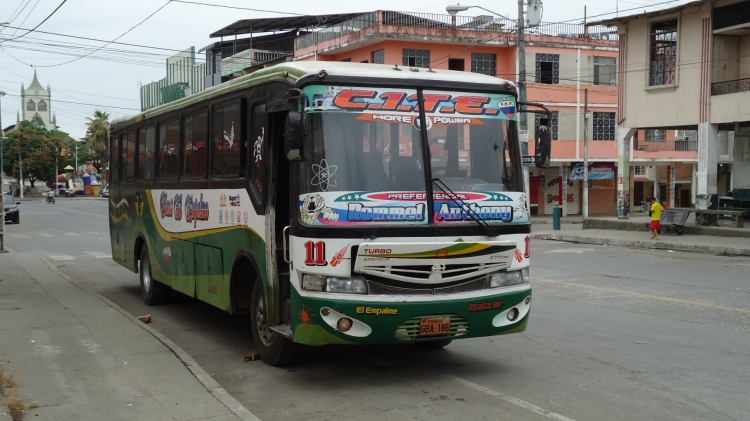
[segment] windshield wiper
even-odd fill
[[[499,233],[482,218],[465,202],[442,181],[436,177],[431,179],[433,187],[441,191],[445,194],[450,196],[451,200],[459,206],[463,212],[465,214],[473,221],[480,225],[490,237],[498,237]]]

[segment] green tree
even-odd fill
[[[86,132],[87,147],[95,152],[100,162],[100,171],[102,179],[102,185],[105,185],[108,179],[108,175],[106,170],[109,156],[110,135],[109,131],[110,127],[109,118],[109,113],[98,110],[94,112],[94,118],[87,118],[87,134]]]
[[[45,128],[28,121],[22,121],[14,131],[6,135],[4,143],[4,162],[6,173],[10,168],[10,173],[19,179],[21,166],[18,156],[22,157],[24,178],[29,180],[31,187],[35,187],[36,180],[50,180],[54,178],[56,149],[60,147],[60,141],[52,136]]]

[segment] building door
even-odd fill
[[[545,215],[553,215],[553,208],[559,204],[559,192],[560,190],[559,179],[561,171],[559,167],[552,167],[544,170],[544,186],[543,190],[544,194],[543,198],[544,212]]]

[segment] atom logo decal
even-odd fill
[[[331,180],[337,169],[337,165],[329,165],[324,158],[319,164],[312,164],[312,169],[314,173],[314,176],[311,181],[311,185],[320,187],[322,191],[326,191],[330,187],[336,187],[337,185],[336,181]]]

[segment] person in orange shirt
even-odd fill
[[[663,207],[661,203],[657,201],[655,197],[650,197],[651,207],[651,213],[652,218],[650,226],[653,232],[651,239],[655,240],[659,240],[660,223]]]

